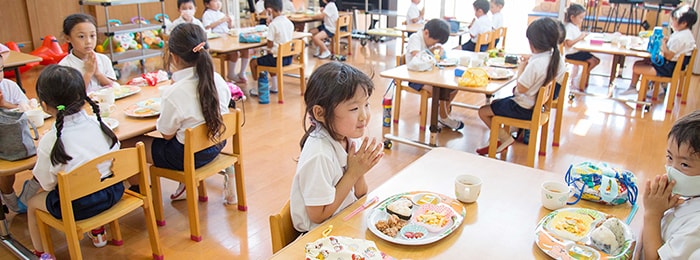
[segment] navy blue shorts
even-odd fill
[[[472,51],[472,53],[475,49],[476,45],[473,41],[472,43],[471,38],[468,42],[462,45],[462,50],[468,51]],[[480,52],[484,52],[487,51],[488,47],[488,45],[481,45],[480,50]]]
[[[329,38],[333,38],[334,36],[334,32],[329,31],[324,25],[323,23],[316,28],[320,31],[318,32],[323,31],[327,34],[327,35]]]
[[[267,55],[257,58],[257,64],[263,66],[273,67],[277,65],[277,58],[275,57],[271,54],[267,54]],[[286,56],[288,57],[284,57],[282,62],[284,67],[292,63],[292,56]]]
[[[151,148],[151,152],[153,160],[153,165],[157,167],[182,171],[184,168],[184,145],[182,144],[175,138],[168,140],[161,138],[155,138],[152,143]],[[225,145],[226,141],[222,142],[195,153],[195,168],[201,167],[214,160],[218,155]]]
[[[554,100],[558,99],[559,94],[561,87],[560,83],[556,83],[553,95]]]
[[[81,220],[89,218],[101,213],[116,204],[121,198],[124,192],[124,187],[122,182],[120,182],[102,190],[73,201],[72,204],[75,220]],[[58,185],[55,189],[49,192],[46,198],[46,203],[47,211],[54,217],[58,219],[62,218],[60,199],[59,198]]]
[[[526,109],[522,107],[512,100],[515,97],[511,96],[506,98],[494,100],[490,105],[491,109],[495,115],[500,116],[512,118],[525,120],[529,120],[532,118],[533,110],[531,109]]]
[[[574,53],[565,55],[566,60],[567,59],[581,61],[586,61],[590,59],[596,57],[589,52],[581,51],[578,52]]]
[[[668,77],[672,77],[677,62],[672,61],[665,59],[664,60],[664,64],[660,66],[658,66],[652,63],[651,64],[654,68],[656,70],[657,76]],[[684,62],[681,69],[685,69],[690,60],[690,57],[684,57]]]

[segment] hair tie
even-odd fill
[[[196,53],[198,52],[205,46],[206,42],[202,42],[200,43],[193,48],[192,51]]]
[[[63,105],[59,105],[56,107],[58,111],[62,111],[65,110],[65,106]]]

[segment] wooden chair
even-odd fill
[[[404,82],[399,80],[395,80],[395,92],[394,96],[392,109],[394,110],[393,121],[394,123],[398,123],[400,114],[401,106],[401,96],[403,91],[410,93],[416,94],[420,95],[420,103],[419,110],[420,116],[419,127],[421,131],[426,129],[428,110],[428,99],[432,96],[429,92],[424,89],[418,91],[408,86],[408,82]],[[405,55],[401,55],[396,57],[396,66],[399,66],[405,64]]]
[[[352,19],[351,15],[341,15],[336,22],[335,34],[332,39],[332,54],[336,55],[340,55],[340,39],[345,38],[347,39],[347,44],[346,48],[348,49],[348,55],[351,55],[351,46],[350,46],[352,38]],[[342,27],[346,27],[346,30],[341,30]]]
[[[191,239],[198,242],[202,240],[196,196],[198,187],[199,201],[206,202],[208,199],[205,186],[204,179],[216,174],[223,168],[234,167],[239,210],[243,211],[247,210],[241,152],[241,111],[237,109],[223,116],[223,121],[226,128],[218,141],[211,141],[208,136],[208,130],[205,124],[185,130],[184,172],[152,166],[150,168],[156,218],[159,226],[165,226],[160,179],[162,177],[183,183],[186,187],[186,197],[191,235]],[[226,147],[231,147],[231,151],[223,151],[215,159],[204,166],[194,169],[194,154],[229,138],[231,139]]]
[[[288,200],[284,206],[278,214],[271,215],[269,218],[270,229],[272,242],[272,246],[273,254],[280,250],[293,241],[301,234],[294,227],[292,222],[290,210],[290,203]]]
[[[552,96],[552,105],[551,103],[552,108],[556,109],[556,120],[554,124],[554,131],[552,143],[552,146],[558,147],[560,139],[561,127],[563,119],[563,115],[564,103],[566,103],[566,96],[568,81],[569,73],[565,72],[561,85],[558,96],[555,100],[553,93]],[[542,149],[539,154],[543,155],[545,153]]]
[[[581,61],[569,59],[565,59],[565,62],[572,65],[577,66],[581,66],[580,77],[579,85],[577,91],[579,91],[586,88],[588,84],[589,75],[588,68],[589,65],[587,61]]]
[[[489,157],[495,158],[499,132],[501,125],[517,127],[530,130],[530,140],[528,146],[528,151],[526,165],[530,167],[534,167],[535,159],[535,152],[537,144],[537,138],[540,134],[540,128],[541,126],[540,151],[543,155],[546,148],[546,142],[548,131],[549,121],[552,104],[551,93],[552,95],[556,81],[555,79],[541,87],[538,93],[535,105],[533,107],[533,112],[531,120],[524,120],[498,116],[493,117],[491,125],[489,148]],[[507,150],[501,151],[501,157],[505,158]]]
[[[671,77],[666,77],[654,75],[641,75],[641,85],[640,90],[638,93],[638,101],[644,101],[646,97],[647,87],[650,81],[654,82],[652,101],[655,101],[659,91],[661,82],[668,83],[667,95],[666,113],[670,113],[673,109],[677,92],[679,88],[683,88],[682,93],[684,95],[687,91],[683,85],[689,85],[689,78],[692,77],[692,63],[694,60],[697,52],[697,47],[691,54],[690,62],[683,71],[682,67],[683,61],[685,58],[685,54],[680,55]],[[681,103],[683,100],[681,97]],[[688,82],[688,84],[683,83]]]
[[[277,77],[278,92],[277,97],[280,104],[284,103],[283,90],[283,73],[286,71],[294,71],[298,70],[299,74],[301,93],[303,95],[305,91],[305,68],[304,53],[305,45],[302,39],[294,39],[292,41],[279,45],[277,63],[276,67],[260,66],[256,67],[258,71],[267,71],[271,73],[275,73]],[[291,64],[284,66],[282,57],[293,56],[297,56],[298,55],[299,59],[294,58]]]
[[[36,210],[36,215],[42,242],[47,252],[54,255],[53,241],[50,236],[48,225],[65,233],[71,259],[83,259],[80,248],[80,240],[84,233],[108,223],[113,237],[112,244],[119,245],[123,244],[118,219],[121,217],[139,208],[143,209],[145,217],[145,222],[147,229],[154,259],[163,259],[163,252],[160,245],[152,205],[150,189],[148,183],[148,172],[144,144],[139,142],[135,148],[127,148],[105,154],[90,161],[67,173],[61,171],[58,175],[58,190],[60,199],[62,219],[56,219],[48,212],[41,210]],[[139,175],[140,193],[136,193],[130,190],[125,191],[120,201],[107,210],[97,215],[87,219],[76,221],[73,211],[72,201],[122,182],[130,177]],[[112,176],[101,180],[101,176],[97,170],[97,166],[107,161],[111,161]]]
[[[488,49],[494,49],[498,46],[496,46],[496,41],[497,39],[501,39],[499,43],[500,43],[502,47],[500,48],[505,49],[505,46],[507,29],[506,27],[502,27],[496,29],[492,31],[492,35],[490,40]]]
[[[480,51],[481,46],[486,45],[490,45],[490,40],[488,39],[492,38],[492,35],[493,31],[490,32],[482,33],[477,36],[477,40],[475,44],[474,52],[477,53],[481,52]]]
[[[684,105],[687,103],[688,94],[690,83],[693,73],[693,67],[695,63],[696,53],[697,49],[695,49],[692,54],[689,62],[687,66],[686,67],[685,73],[682,74],[681,81],[682,85],[681,83],[682,90],[678,93],[681,97],[681,104]]]

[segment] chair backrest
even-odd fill
[[[234,109],[229,113],[222,115],[225,129],[218,140],[212,141],[208,135],[208,130],[205,123],[193,128],[189,128],[185,130],[184,159],[184,167],[185,171],[194,171],[194,154],[198,152],[221,142],[231,137],[232,139],[233,154],[240,155],[241,153],[241,140],[240,135],[241,119],[240,110]]]
[[[475,47],[474,52],[476,53],[480,52],[480,49],[482,45],[489,45],[489,39],[492,38],[493,31],[489,31],[491,32],[482,33],[477,36],[477,40],[475,44]]]
[[[294,39],[286,43],[279,45],[278,53],[278,57],[285,57],[290,56],[299,55],[300,59],[299,58],[300,64],[304,64],[303,60],[304,54],[305,45],[302,39]],[[283,66],[283,59],[279,58],[277,60],[277,66],[279,67]]]
[[[269,218],[270,229],[272,242],[272,248],[274,254],[296,239],[300,234],[294,227],[291,217],[290,207],[290,203],[288,200],[282,209],[278,214],[271,215]]]
[[[250,21],[252,24],[252,26],[254,26],[258,24],[259,23],[258,20],[258,14],[255,12],[251,12]]]
[[[542,86],[539,90],[538,93],[535,105],[533,107],[532,122],[539,123],[543,115],[549,114],[551,110],[552,106],[552,94],[554,90],[556,83],[556,78]],[[560,95],[562,94],[560,91]]]
[[[552,101],[554,108],[558,109],[562,109],[563,107],[566,91],[568,84],[569,73],[565,71],[562,81],[559,92],[557,98],[554,97],[554,92],[551,93]],[[555,89],[551,90],[555,92]]]
[[[396,65],[397,67],[401,65],[404,65],[406,62],[405,55],[397,55],[396,58]]]
[[[336,26],[335,33],[337,35],[341,35],[343,32],[350,33],[352,32],[352,25],[351,21],[352,17],[349,15],[341,15],[336,22]],[[341,31],[341,27],[346,27],[346,30]]]
[[[692,76],[692,71],[693,67],[696,57],[697,52],[697,48],[694,48],[691,54],[689,62],[686,67],[684,73],[688,78]],[[682,62],[680,59],[678,60]]]
[[[95,158],[85,163],[69,172],[60,172],[57,177],[62,216],[65,223],[71,225],[75,230],[75,222],[73,211],[72,201],[101,190],[113,185],[121,182],[135,175],[140,174],[142,179],[142,183],[146,183],[146,174],[141,174],[148,171],[145,153],[144,143],[138,142],[134,148],[127,148],[110,152]],[[97,169],[104,163],[111,162],[111,168],[112,176],[101,180],[101,175]]]
[[[502,27],[500,28],[494,29],[491,36],[489,40],[489,48],[487,49],[492,49],[496,48],[496,39],[500,39],[501,48],[505,48],[505,44],[507,28],[506,27]]]

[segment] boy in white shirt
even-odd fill
[[[487,15],[490,8],[490,4],[485,0],[476,0],[473,4],[474,9],[476,18],[473,21],[469,28],[470,40],[466,43],[462,45],[462,50],[475,51],[476,43],[478,35],[492,31],[492,26],[491,21]],[[488,45],[483,45],[480,47],[480,51],[482,52],[487,51]]]
[[[286,14],[292,13],[296,12],[296,9],[292,0],[283,0],[283,7],[282,12]]]
[[[503,15],[501,11],[504,6],[504,0],[491,0],[490,3],[490,11],[492,15],[491,18],[492,28],[493,30],[498,29],[504,27],[503,24]],[[499,38],[495,40],[495,45],[498,45],[500,38]]]
[[[339,17],[337,6],[335,4],[335,0],[322,0],[326,4],[322,12],[312,17],[315,19],[323,19],[323,23],[316,28],[309,30],[313,34],[312,41],[316,47],[316,51],[313,56],[322,59],[326,59],[330,57],[331,53],[325,45],[324,40],[327,38],[333,38],[336,29],[335,26],[337,21]]]
[[[420,0],[411,0],[411,4],[408,9],[406,17],[406,24],[409,25],[413,24],[424,23],[424,9],[419,9],[418,5],[420,2]]]
[[[178,0],[177,5],[181,15],[177,19],[173,21],[170,27],[166,28],[166,33],[169,35],[176,26],[183,23],[192,23],[199,26],[204,30],[206,30],[202,22],[198,19],[194,17],[196,9],[196,5],[194,0]]]
[[[279,46],[292,40],[293,38],[294,25],[286,16],[282,15],[282,2],[287,0],[266,0],[265,3],[266,10],[269,10],[269,13],[272,19],[268,28],[267,41],[267,48],[269,51],[267,55],[251,60],[250,66],[253,77],[256,81],[258,76],[257,67],[259,65],[273,67],[277,65],[278,52]],[[271,73],[270,81],[270,93],[278,93],[277,75]],[[292,56],[283,57],[282,62],[284,66],[288,65],[292,63]],[[258,94],[256,89],[252,89],[251,93],[254,97]]]

